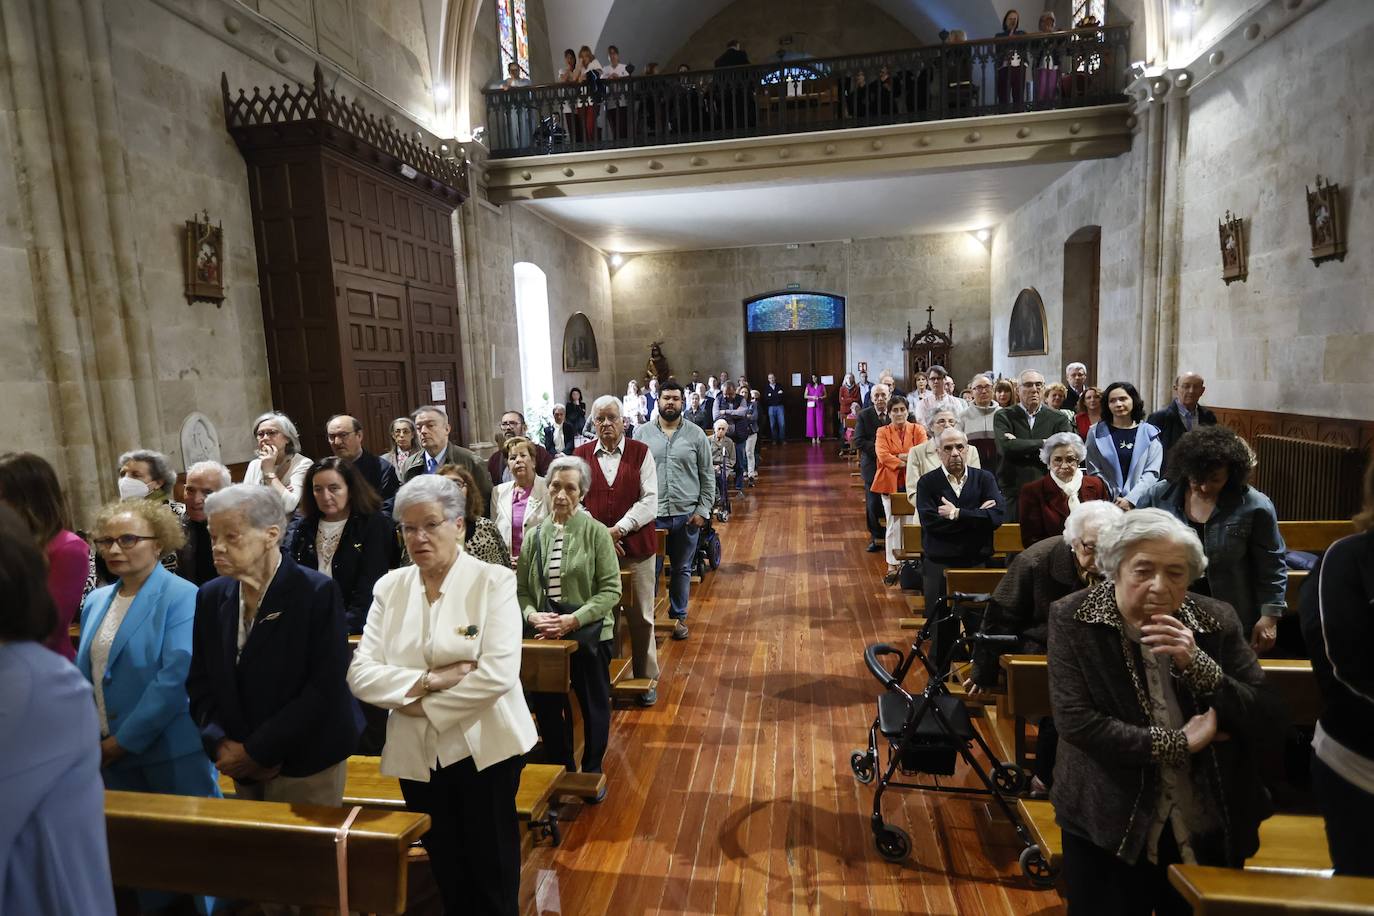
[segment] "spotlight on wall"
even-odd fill
[[[624,256],[618,252],[611,254],[609,259],[610,263],[613,268],[619,268],[624,262]]]
[[[434,87],[433,94],[436,101],[442,104],[448,102],[451,96],[450,88],[444,84],[439,84]]]
[[[991,231],[985,228],[984,229],[980,229],[975,232],[975,236],[979,242],[983,242],[985,243],[990,239]]]

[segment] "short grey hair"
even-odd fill
[[[1064,371],[1066,376],[1075,369],[1082,369],[1085,373],[1087,370],[1086,364],[1076,361],[1067,364]]]
[[[416,422],[420,414],[425,412],[434,413],[441,416],[448,424],[449,420],[446,408],[440,405],[431,405],[424,405],[415,409],[410,416],[412,422]]]
[[[1072,510],[1066,520],[1063,539],[1071,544],[1082,541],[1089,528],[1099,533],[1107,526],[1119,520],[1126,512],[1110,500],[1090,500],[1082,502]]]
[[[122,468],[128,463],[134,461],[146,463],[150,467],[153,477],[162,483],[162,489],[171,497],[177,480],[177,474],[166,455],[160,452],[146,449],[135,449],[123,453],[118,460],[117,470]]]
[[[983,373],[978,373],[970,379],[968,386],[970,388],[977,384],[978,380],[981,379],[985,380],[989,385],[993,385],[993,380],[990,375]]]
[[[442,475],[434,474],[417,476],[402,486],[397,492],[393,506],[393,519],[399,521],[404,511],[413,506],[431,502],[439,505],[447,521],[462,522],[464,518],[464,494],[456,482]]]
[[[591,486],[591,470],[589,464],[581,457],[565,455],[555,459],[550,463],[544,476],[550,482],[558,472],[572,471],[577,474],[580,496],[585,496]]]
[[[1031,374],[1040,375],[1042,380],[1044,379],[1044,374],[1038,370],[1034,369],[1028,369],[1021,372],[1017,377],[1018,383],[1025,384],[1026,376]]]
[[[287,518],[281,497],[274,489],[263,485],[241,483],[229,486],[208,496],[204,508],[207,520],[220,512],[243,512],[249,525],[258,530],[265,530],[275,525],[285,531]]]
[[[589,418],[594,418],[598,412],[607,407],[614,406],[617,415],[623,415],[622,404],[620,399],[616,396],[607,394],[596,398],[591,407],[589,414]]]
[[[1039,455],[1041,463],[1048,468],[1053,452],[1060,447],[1068,446],[1072,449],[1077,461],[1081,463],[1086,459],[1086,449],[1083,441],[1076,433],[1062,432],[1052,435],[1043,441]]]
[[[947,407],[941,407],[932,412],[928,420],[927,429],[928,432],[933,432],[934,424],[937,417],[941,414],[949,414],[955,421],[955,428],[962,431],[963,427],[962,419],[957,411]]]
[[[1166,511],[1154,508],[1143,508],[1124,513],[1119,519],[1099,530],[1097,546],[1097,561],[1099,570],[1109,579],[1115,581],[1120,567],[1139,544],[1150,541],[1167,541],[1184,548],[1189,568],[1190,583],[1201,577],[1207,566],[1207,560],[1201,542],[1193,529]]]
[[[287,455],[294,455],[300,453],[300,440],[297,428],[293,421],[285,414],[279,411],[269,411],[257,416],[252,425],[252,432],[255,438],[261,425],[270,420],[275,421],[288,441],[287,450]]]
[[[880,381],[873,385],[870,391],[870,399],[873,392],[880,388],[881,388],[886,392],[890,394],[892,389],[885,383]]]
[[[937,447],[942,444],[943,440],[948,434],[953,433],[959,435],[967,443],[967,435],[959,427],[952,427],[942,430],[939,436],[934,440]]]
[[[221,489],[229,487],[232,483],[230,471],[224,465],[214,461],[205,460],[197,462],[189,467],[186,472],[188,478],[193,474],[207,472],[216,474],[220,482],[219,485]]]
[[[566,413],[566,406],[561,403],[556,403],[551,407],[551,412],[554,412],[562,410]]]

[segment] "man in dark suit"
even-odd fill
[[[1168,407],[1149,415],[1146,421],[1160,430],[1159,440],[1165,452],[1164,464],[1161,469],[1161,477],[1167,468],[1169,455],[1172,445],[1187,432],[1199,426],[1217,425],[1215,413],[1200,405],[1200,399],[1205,391],[1204,379],[1196,372],[1183,372],[1177,378],[1173,389],[1175,397]]]
[[[1067,392],[1063,404],[1064,409],[1075,410],[1078,401],[1087,385],[1087,367],[1081,362],[1070,362],[1065,369],[1065,375],[1067,387]]]
[[[872,492],[871,488],[877,468],[876,445],[877,429],[890,423],[887,412],[889,397],[889,388],[883,384],[878,384],[873,387],[871,394],[872,405],[861,411],[856,422],[854,440],[860,452],[860,473],[864,486],[867,524],[870,535],[870,544],[866,547],[867,552],[875,553],[883,550],[886,530],[882,515],[883,510],[881,496]]]
[[[748,65],[750,62],[746,52],[741,49],[741,42],[737,39],[732,39],[727,44],[727,49],[713,62],[716,68]]]
[[[1044,440],[1057,433],[1076,432],[1066,413],[1043,405],[1045,382],[1042,374],[1032,369],[1021,373],[1019,387],[1021,402],[998,411],[993,418],[994,437],[1001,456],[1001,462],[997,476],[1008,521],[1016,521],[1019,491],[1023,485],[1039,479],[1047,472],[1040,460],[1040,452]]]
[[[500,433],[504,440],[517,436],[528,438],[527,424],[524,415],[517,411],[507,411],[501,417]],[[511,479],[507,461],[506,449],[499,448],[488,458],[487,471],[493,486],[497,484]],[[554,456],[543,446],[535,442],[536,462],[536,475],[545,476]]]
[[[335,415],[328,420],[326,428],[327,440],[336,457],[353,465],[359,473],[377,492],[382,502],[382,511],[389,516],[399,483],[394,468],[363,448],[363,427],[357,419],[349,415]]]
[[[444,464],[453,463],[465,468],[472,474],[481,492],[485,512],[489,509],[492,480],[487,464],[470,451],[450,440],[451,428],[445,408],[437,405],[426,405],[416,410],[412,415],[421,447],[405,464],[400,473],[402,484],[422,474],[431,474]]]
[[[926,607],[931,612],[939,598],[945,594],[945,569],[984,566],[993,551],[993,531],[1004,522],[1004,506],[996,479],[990,472],[967,466],[966,458],[969,448],[965,434],[956,428],[947,428],[939,436],[935,446],[942,466],[918,479],[915,503],[922,532],[922,561]]]
[[[212,495],[205,502],[216,568],[222,575],[201,587],[197,597],[190,670],[186,683],[191,713],[200,730],[204,748],[219,770],[234,779],[238,798],[336,806],[341,805],[348,757],[354,752],[363,721],[345,680],[351,657],[340,590],[330,578],[299,565],[279,549],[285,521],[279,497],[266,488],[240,483]]]
[[[574,424],[567,420],[565,407],[560,404],[554,406],[552,413],[552,423],[543,428],[543,447],[551,454],[572,455],[576,446],[575,440],[577,433]]]

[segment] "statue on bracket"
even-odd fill
[[[1219,222],[1219,237],[1223,268],[1222,278],[1227,285],[1236,280],[1245,281],[1248,275],[1248,261],[1244,221],[1241,217],[1233,216],[1228,209],[1224,222]]]
[[[1312,242],[1311,259],[1316,267],[1331,259],[1343,261],[1346,253],[1346,245],[1341,224],[1339,185],[1325,181],[1318,175],[1315,189],[1306,188],[1307,209]]]
[[[646,377],[664,382],[670,377],[668,362],[661,349],[662,341],[655,341],[650,344],[650,355],[646,365]]]

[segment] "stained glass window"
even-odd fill
[[[844,329],[845,301],[844,297],[812,292],[797,292],[762,296],[746,302],[747,330],[753,332],[799,331]]]
[[[1073,28],[1088,16],[1093,16],[1099,24],[1105,24],[1105,0],[1074,0],[1073,9]]]
[[[529,50],[525,0],[497,0],[498,29],[501,51],[501,78],[505,79],[510,64],[514,62],[518,65],[521,77],[529,79]]]

